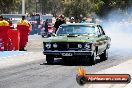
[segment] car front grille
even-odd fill
[[[61,51],[66,50],[78,50],[79,48],[78,49],[78,44],[81,44],[79,43],[57,43],[58,46],[57,49],[54,50],[63,50]],[[82,45],[83,45],[83,44],[82,43]]]
[[[78,44],[74,43],[69,43],[69,49],[78,49]]]
[[[68,50],[68,44],[64,43],[57,43],[58,46],[56,50]]]

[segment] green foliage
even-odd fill
[[[132,6],[132,0],[100,0],[104,3],[103,4],[99,10],[100,11],[95,12],[100,16],[105,16],[106,15],[113,10],[121,10],[124,14],[128,9],[128,8]]]
[[[22,0],[0,0],[0,13],[3,14],[14,13],[19,12],[17,13],[21,13],[22,4]],[[26,7],[25,5],[26,11],[26,12],[31,13],[36,11],[36,6],[35,6],[36,4],[36,0],[25,0],[25,3]]]
[[[50,13],[54,15],[54,16],[58,16],[57,15],[62,13],[63,9],[63,7],[62,0],[39,0],[41,1],[40,6],[42,10],[42,14],[45,14]]]
[[[111,11],[115,9],[119,9],[125,12],[126,12],[127,8],[132,6],[132,0],[67,0],[70,2],[68,2],[65,0],[37,0],[40,2],[36,2],[36,0],[25,0],[26,4],[26,12],[30,13],[34,12],[38,12],[43,14],[50,13],[54,15],[55,16],[60,15],[58,14],[63,14],[68,17],[74,16],[75,18],[80,19],[93,13],[93,12],[100,16],[104,16],[108,14]],[[6,13],[21,12],[21,6],[22,0],[0,0],[0,13]]]
[[[121,10],[125,13],[128,8],[132,6],[132,0],[72,0],[72,2],[67,4],[66,5],[64,12],[65,15],[68,16],[76,16],[78,18],[80,15],[81,14],[84,16],[86,16],[94,12],[99,16],[103,17],[104,16],[106,15],[113,10]]]
[[[69,17],[72,16],[73,16],[77,19],[81,19],[80,20],[84,17],[85,17],[89,14],[91,14],[91,13],[99,10],[101,5],[103,4],[103,2],[99,0],[76,0],[72,1],[70,2],[72,3],[66,4],[66,8],[64,12],[65,15]]]
[[[26,10],[26,13],[31,13],[36,12],[36,0],[25,0],[26,2],[25,1],[26,4],[26,8],[25,6]]]
[[[14,10],[15,4],[15,2],[18,0],[0,0],[0,13],[9,13],[9,12]]]

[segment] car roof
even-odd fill
[[[97,26],[97,24],[93,23],[69,23],[67,24],[63,24],[60,26],[75,26],[73,25],[77,26],[76,25],[89,26]]]

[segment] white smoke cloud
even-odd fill
[[[111,46],[115,48],[131,49],[132,49],[132,21],[131,12],[123,14],[124,13],[116,10],[114,11],[113,11],[103,20],[102,21],[102,25],[104,29],[105,30],[107,35],[111,37]]]

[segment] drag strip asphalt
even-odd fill
[[[38,40],[33,40],[29,41],[29,43],[27,47],[28,52],[32,51],[34,55],[35,56],[29,56],[29,55],[25,58],[30,59],[37,59],[33,61],[30,61],[27,63],[22,64],[5,68],[1,68],[0,71],[0,88],[84,88],[84,86],[81,86],[77,84],[76,79],[77,70],[80,65],[80,64],[74,64],[74,62],[73,60],[73,64],[64,64],[62,60],[61,59],[54,61],[56,62],[52,65],[47,65],[45,57],[42,53],[42,39]],[[81,65],[83,66],[87,73],[92,73],[92,74],[100,71],[103,70],[107,69],[125,62],[131,59],[132,55],[131,53],[131,49],[117,48],[113,46],[112,46],[109,51],[109,59],[103,62],[99,62],[95,65],[91,66],[88,65],[86,66],[82,64]],[[87,86],[86,88],[88,88]]]

